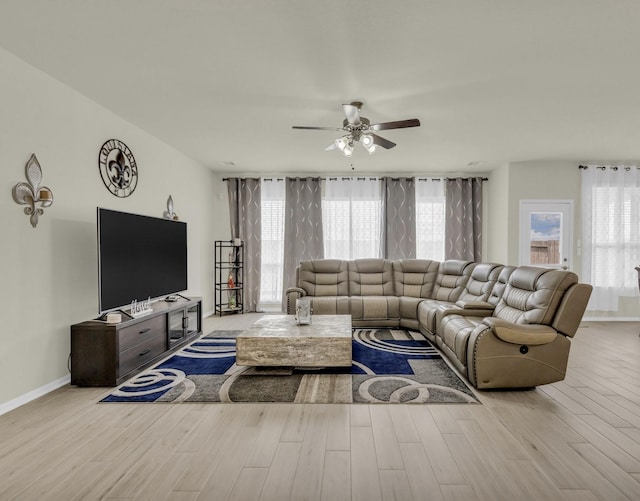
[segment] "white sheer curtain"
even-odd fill
[[[341,259],[374,258],[380,257],[381,243],[382,196],[381,183],[379,179],[361,178],[330,178],[325,181],[325,192],[322,203],[325,258]]]
[[[431,179],[418,179],[415,184],[416,196],[416,257],[420,259],[429,259],[439,261],[444,261],[445,225],[445,192],[444,181]]]
[[[582,197],[583,279],[594,287],[588,307],[589,310],[618,311],[618,300],[620,296],[638,296],[637,272],[633,268],[640,263],[640,174],[636,166],[587,166],[581,169],[582,183]]]
[[[284,228],[285,194],[285,184],[283,179],[261,179],[261,205],[262,227],[261,236],[262,240],[261,271],[260,310],[280,310],[283,291]]]

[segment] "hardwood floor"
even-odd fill
[[[574,338],[566,381],[528,391],[478,393],[483,405],[430,405],[208,404],[97,404],[109,389],[65,387],[0,417],[0,500],[82,500],[105,499],[165,500],[341,500],[423,499],[436,500],[640,500],[640,324],[631,323],[586,322]],[[255,320],[256,314],[205,320],[205,330],[245,328]]]

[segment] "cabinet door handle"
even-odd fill
[[[137,355],[140,357],[145,355],[149,353],[152,350],[148,349],[143,351]]]
[[[138,332],[139,336],[140,335],[150,331],[152,329],[150,328],[146,328]]]

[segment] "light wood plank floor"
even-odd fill
[[[338,500],[342,499],[497,500],[640,500],[640,323],[586,322],[575,337],[566,381],[528,391],[478,393],[483,405],[406,405],[228,404],[96,404],[109,390],[65,387],[0,417],[0,500],[88,500],[99,499],[172,500]],[[205,318],[205,333],[215,329],[242,329],[253,323],[257,315]]]

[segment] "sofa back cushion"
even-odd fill
[[[302,261],[298,269],[298,286],[304,290],[308,296],[349,296],[348,279],[348,266],[347,261],[334,259],[321,259],[317,260]]]
[[[395,293],[399,296],[408,296],[416,298],[430,298],[434,287],[440,263],[436,261],[419,259],[409,259],[393,261],[393,273]]]
[[[487,302],[494,286],[504,266],[492,263],[479,263],[474,267],[466,286],[460,296],[459,300],[464,301],[482,301]]]
[[[568,271],[547,269],[528,266],[520,266],[513,271],[503,294],[494,312],[494,316],[516,323],[525,324],[537,324],[550,325],[565,293],[569,288],[578,282],[578,276]]]
[[[349,291],[350,296],[375,296],[394,295],[393,270],[391,261],[384,259],[357,259],[348,261]]]
[[[467,283],[474,268],[475,263],[469,261],[455,260],[449,260],[440,263],[431,298],[443,301],[456,302],[460,297]]]
[[[503,266],[501,271],[496,282],[493,287],[487,301],[495,307],[497,306],[501,299],[508,283],[511,275],[517,267],[513,266]]]

